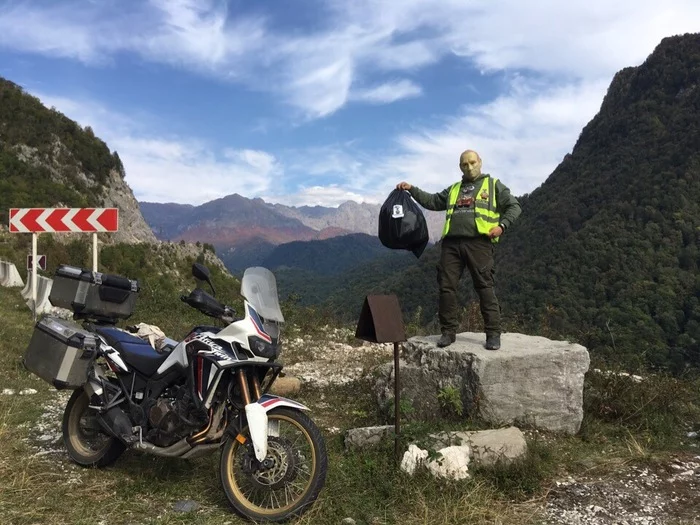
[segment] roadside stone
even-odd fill
[[[301,381],[297,377],[291,376],[286,376],[284,377],[279,377],[273,384],[270,389],[270,392],[275,395],[286,397],[292,396],[298,393],[301,388]]]
[[[400,465],[401,470],[410,475],[414,475],[419,468],[424,467],[435,477],[445,479],[461,480],[469,477],[468,469],[471,451],[468,445],[446,447],[437,451],[438,457],[431,460],[428,459],[429,455],[428,451],[411,444],[406,452],[405,452]]]
[[[523,458],[527,452],[527,444],[523,433],[516,427],[511,426],[507,428],[478,431],[454,432],[445,432],[429,436],[436,441],[436,448],[440,446],[469,445],[472,451],[471,458],[475,464],[485,466],[492,465],[499,461],[506,463]]]
[[[456,342],[444,349],[436,346],[438,336],[413,337],[403,345],[400,367],[401,400],[411,405],[410,418],[416,420],[436,420],[443,416],[445,410],[439,396],[446,389],[450,389],[457,394],[463,417],[477,417],[496,426],[512,424],[534,428],[574,434],[579,430],[583,416],[583,381],[590,362],[588,352],[585,347],[565,341],[557,341],[542,337],[513,333],[502,334],[500,351],[488,351],[483,348],[483,334],[467,333],[457,334]],[[380,407],[390,407],[394,392],[394,378],[393,361],[379,367],[374,389]]]
[[[355,520],[349,517],[348,518],[344,518],[341,522],[341,525],[356,525],[356,524]]]
[[[185,513],[197,511],[201,507],[198,503],[192,500],[180,500],[173,505],[173,511],[178,512]]]
[[[19,392],[19,395],[33,395],[37,393],[37,390],[36,390],[32,388],[25,388]]]
[[[378,444],[386,437],[393,435],[394,426],[386,425],[384,426],[364,427],[351,429],[346,432],[345,443],[346,450],[367,448]]]
[[[438,478],[458,480],[466,479],[470,476],[468,472],[468,466],[470,462],[471,448],[465,444],[461,446],[452,446],[441,449],[437,452],[441,457],[428,462],[426,466],[431,474]]]
[[[410,444],[407,451],[404,454],[400,466],[401,470],[412,476],[418,467],[424,463],[428,456],[428,451],[422,449],[413,444]]]

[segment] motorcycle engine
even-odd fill
[[[194,431],[200,429],[206,425],[208,418],[207,412],[202,409],[197,409],[193,403],[186,388],[180,387],[170,394],[174,397],[159,397],[148,410],[148,416],[149,430],[146,436],[148,441],[157,446],[165,447],[173,444]]]

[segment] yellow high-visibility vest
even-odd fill
[[[477,230],[479,234],[487,235],[491,229],[499,225],[500,221],[500,215],[497,209],[496,193],[495,189],[498,179],[488,176],[483,179],[481,186],[474,195],[475,203],[475,221]],[[446,220],[442,235],[443,239],[447,234],[449,230],[452,217],[460,191],[462,182],[460,181],[452,185],[450,189],[446,214]],[[494,243],[499,241],[498,237],[491,239]]]

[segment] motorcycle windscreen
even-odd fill
[[[260,316],[269,321],[284,322],[284,318],[279,305],[276,280],[271,271],[262,267],[253,267],[245,270],[241,283],[241,293],[245,298],[254,308]]]

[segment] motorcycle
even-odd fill
[[[194,327],[182,342],[166,339],[159,352],[145,340],[115,326],[115,317],[129,317],[135,300],[136,282],[72,267],[59,268],[50,300],[55,305],[72,305],[75,320],[83,320],[83,325],[50,317],[39,320],[24,359],[25,366],[59,388],[75,388],[64,411],[62,426],[64,443],[72,461],[86,467],[104,467],[114,463],[127,448],[165,457],[190,459],[220,450],[219,475],[225,493],[235,513],[254,521],[279,522],[300,515],[314,503],[324,485],[327,468],[327,455],[323,435],[305,412],[309,409],[301,403],[267,393],[284,367],[277,360],[281,351],[280,334],[284,319],[279,305],[274,274],[260,267],[246,269],[241,282],[244,316],[238,319],[234,310],[218,301],[208,268],[196,262],[191,269],[194,277],[209,284],[212,295],[198,287],[180,299],[207,316],[224,321],[225,327],[202,325]]]

